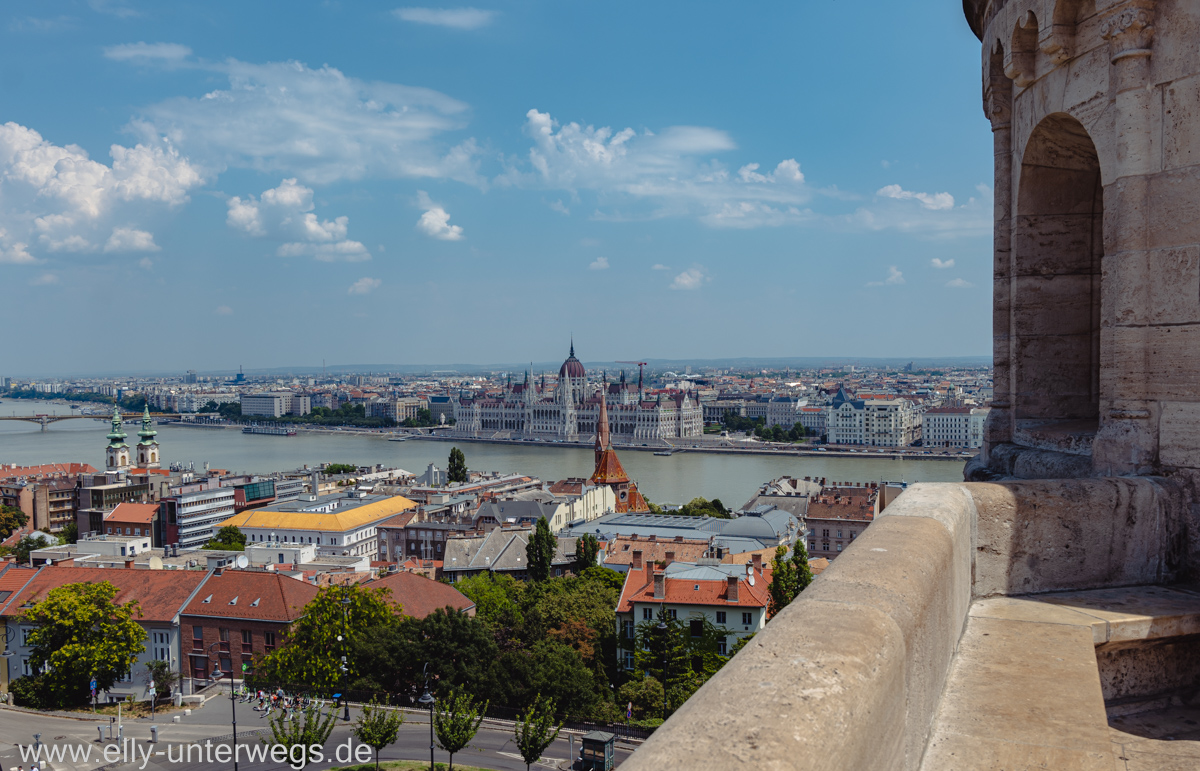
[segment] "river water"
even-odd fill
[[[832,482],[907,481],[962,482],[963,461],[905,460],[867,457],[857,458],[786,457],[683,452],[664,458],[645,451],[621,451],[621,462],[647,498],[657,503],[684,503],[695,497],[719,498],[730,507],[740,507],[762,483],[782,475],[824,477]],[[302,432],[293,437],[242,434],[240,430],[156,426],[164,465],[175,461],[245,473],[287,471],[324,462],[383,464],[421,474],[430,462],[445,468],[451,442],[424,440],[388,442],[383,437]],[[37,424],[16,421],[0,421],[0,462],[27,465],[56,462],[85,462],[103,470],[108,421],[71,420],[52,423],[44,433]],[[469,443],[461,446],[471,469],[532,474],[546,481],[591,475],[593,464],[591,449]],[[0,415],[79,414],[64,403],[6,399],[0,402]],[[131,444],[136,441],[137,425],[125,427]]]

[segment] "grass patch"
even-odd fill
[[[122,718],[134,719],[151,716],[151,711],[149,703],[143,701],[131,703],[123,702],[120,706],[120,714]],[[99,703],[94,714],[114,717],[118,716],[118,705],[114,703]],[[182,707],[175,707],[172,701],[167,700],[163,703],[159,703],[153,712],[157,716],[183,709]],[[66,709],[70,712],[93,714],[91,705]]]

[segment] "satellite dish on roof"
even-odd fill
[[[249,563],[248,558],[244,555],[238,555],[236,559],[236,566],[240,569],[244,569],[248,567]]]
[[[754,572],[753,565],[754,564],[750,563],[746,565],[746,570],[747,576],[752,578]]]
[[[748,582],[750,586],[754,586],[755,584],[755,578],[753,574],[751,573],[748,578]]]

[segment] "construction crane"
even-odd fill
[[[623,361],[619,360],[615,363],[623,363],[634,364],[639,367],[639,381],[638,385],[639,399],[640,395],[643,391],[643,367],[647,365],[649,362],[639,361]]]

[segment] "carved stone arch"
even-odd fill
[[[1038,48],[1038,20],[1036,14],[1031,10],[1020,15],[1013,29],[1009,45],[1009,53],[1005,60],[1005,73],[1019,88],[1024,88],[1032,84],[1035,79],[1036,55]]]
[[[984,114],[992,124],[993,129],[1011,124],[1013,82],[1005,73],[1005,47],[998,38],[992,47],[985,69],[984,98]]]
[[[1045,26],[1040,33],[1039,49],[1049,57],[1054,64],[1060,64],[1076,56],[1076,37],[1078,25],[1081,21],[1096,14],[1095,0],[1056,0],[1051,17],[1051,23]]]

